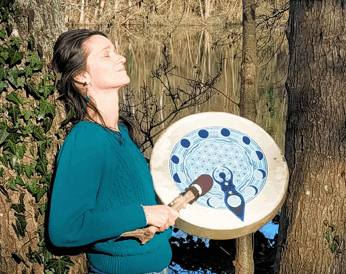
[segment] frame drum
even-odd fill
[[[288,185],[288,170],[286,162],[282,153],[272,138],[261,127],[249,120],[235,115],[221,112],[206,112],[185,117],[168,127],[155,144],[150,161],[150,168],[156,193],[163,204],[167,205],[171,202],[202,174],[207,174],[213,177],[213,186],[211,190],[192,204],[181,210],[180,215],[176,222],[176,227],[192,235],[213,239],[228,239],[237,238],[254,232],[273,219],[284,202]]]

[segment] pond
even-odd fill
[[[240,70],[241,66],[241,26],[236,25],[225,28],[217,27],[195,27],[181,26],[174,28],[146,28],[142,26],[134,26],[126,28],[116,28],[109,31],[110,38],[116,45],[118,52],[126,57],[127,61],[126,66],[131,82],[123,91],[122,96],[123,100],[150,115],[155,116],[156,125],[151,132],[147,125],[142,126],[153,137],[152,142],[147,141],[144,146],[145,156],[150,159],[151,148],[157,139],[161,131],[174,121],[191,114],[209,111],[215,111],[226,112],[239,115]],[[256,122],[268,132],[283,151],[285,126],[286,102],[284,87],[286,76],[288,47],[283,33],[279,31],[276,37],[268,37],[259,41],[258,61],[259,59],[257,88],[258,92],[256,106],[258,114]],[[189,98],[186,94],[197,94],[199,99],[191,102],[191,106],[187,108],[174,108],[169,92]],[[186,265],[192,266],[192,262],[182,261],[186,268],[180,266],[178,262],[173,262],[171,266],[172,273],[213,273],[212,270],[193,268],[187,271]],[[260,230],[269,238],[268,248],[273,245],[272,239],[278,227],[271,222]],[[183,232],[177,231],[174,236],[183,240],[174,241],[178,245],[184,245],[186,236]],[[143,104],[149,97],[160,110],[152,113],[150,109],[153,105]],[[188,239],[192,242],[202,244],[198,237]],[[208,239],[201,240],[208,249],[211,243]],[[135,109],[126,109],[134,114]],[[208,89],[200,88],[210,85]],[[169,116],[175,111],[175,115]],[[232,261],[232,255],[228,260]]]
[[[126,89],[134,91],[138,95],[141,91],[141,87],[145,86],[156,95],[159,102],[165,108],[166,112],[161,114],[161,118],[168,114],[169,99],[164,94],[165,84],[169,84],[172,89],[177,88],[187,91],[191,90],[191,81],[197,80],[203,83],[216,75],[221,64],[223,69],[214,86],[215,94],[203,104],[197,104],[190,108],[180,112],[173,120],[177,120],[189,114],[210,111],[221,111],[239,115],[239,103],[241,56],[241,26],[236,25],[226,28],[204,28],[179,26],[175,28],[147,28],[136,26],[129,28],[116,28],[111,30],[109,34],[121,54],[127,58],[127,70],[132,82]],[[284,86],[286,71],[288,49],[283,31],[279,31],[278,37],[266,37],[265,41],[259,41],[258,50],[259,67],[258,72],[258,96],[257,105],[258,115],[256,123],[263,127],[273,138],[282,150],[284,143],[285,116],[286,108]],[[163,77],[159,79],[153,76],[153,71],[161,64],[165,63],[163,52],[164,47],[170,60],[170,72],[167,78]],[[167,123],[161,126],[166,127]]]

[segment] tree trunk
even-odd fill
[[[275,264],[275,273],[286,274],[304,273],[309,274],[319,273],[327,274],[331,273],[342,274],[346,273],[346,251],[345,247],[346,233],[345,221],[346,213],[346,130],[345,126],[346,102],[345,92],[346,84],[346,36],[345,27],[346,13],[343,1],[328,1],[324,0],[314,1],[300,1],[292,0],[290,6],[290,14],[288,28],[288,35],[290,55],[288,76],[286,84],[288,95],[288,105],[285,153],[290,173],[290,179],[287,199],[281,211],[277,256]]]
[[[257,73],[257,48],[256,33],[255,10],[256,4],[254,0],[243,0],[243,42],[241,72],[240,112],[241,116],[255,122],[256,118],[256,97],[257,89],[256,85]],[[252,244],[252,234],[236,239],[236,258],[234,262],[235,269],[237,274],[250,274],[254,273],[253,247]]]
[[[242,50],[241,79],[240,106],[240,115],[248,119],[255,121],[257,113],[256,108],[256,95],[257,87],[256,83],[257,79],[257,47],[256,32],[255,9],[256,4],[255,0],[243,0],[243,36],[242,34],[243,41]]]
[[[47,65],[50,62],[53,51],[54,44],[58,36],[63,32],[67,30],[63,20],[63,17],[59,3],[59,0],[16,0],[15,5],[19,11],[19,16],[22,20],[17,25],[20,37],[24,40],[28,41],[31,36],[34,38],[38,46],[39,53]]]

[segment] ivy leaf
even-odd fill
[[[8,88],[8,85],[7,81],[0,81],[0,93],[4,90]]]
[[[333,243],[330,247],[332,253],[334,253],[336,250],[336,245],[334,244]]]
[[[13,92],[12,92],[6,96],[6,98],[7,100],[12,102],[16,104],[23,104],[23,100],[17,93]]]
[[[23,52],[15,51],[12,55],[10,51],[10,64],[11,66],[19,61],[21,61],[23,58]]]
[[[25,186],[28,190],[33,196],[37,194],[37,180],[39,179],[35,178],[34,179],[30,181],[31,182],[25,184]]]
[[[6,30],[5,29],[1,29],[0,32],[0,37],[1,39],[5,39],[6,37]]]
[[[330,239],[330,233],[328,230],[327,232],[323,234],[324,237],[329,243]]]
[[[6,70],[2,64],[0,67],[0,80],[4,79],[5,77],[5,80],[7,75]]]
[[[33,129],[33,125],[31,121],[29,120],[26,125],[21,128],[21,130],[24,136],[25,135],[32,133]]]
[[[21,114],[20,109],[18,105],[13,105],[15,106],[11,106],[8,112],[8,114],[12,117],[12,121],[14,125],[17,125],[18,120],[20,115]]]
[[[27,68],[26,66],[25,73],[25,77],[28,78],[33,74],[33,70],[29,65]]]
[[[34,126],[33,129],[33,133],[34,137],[38,140],[43,141],[45,140],[42,129],[38,126]]]
[[[0,145],[4,142],[9,135],[9,134],[6,129],[7,128],[2,128],[0,131]]]
[[[1,48],[0,57],[1,57],[5,60],[7,60],[9,56],[9,52],[7,48]]]
[[[17,175],[16,180],[15,178],[15,183],[21,186],[24,186],[24,183],[20,175]]]
[[[45,210],[46,212],[47,205],[48,204],[44,203],[39,206],[39,210],[42,216],[43,214],[44,216]]]
[[[35,167],[33,166],[24,166],[24,170],[28,178],[30,178],[35,171]]]
[[[37,193],[36,197],[38,203],[39,202],[46,192],[47,191],[47,187],[38,187],[37,189]]]
[[[52,175],[50,174],[48,175],[46,175],[42,176],[41,180],[40,181],[41,183],[45,183],[45,186],[46,184],[48,188],[49,186],[49,185],[52,179]]]
[[[24,117],[25,121],[27,121],[32,117],[34,116],[34,113],[31,111],[25,108],[22,113],[23,117]]]
[[[25,165],[16,163],[14,167],[14,171],[15,169],[18,173],[20,175],[24,173],[24,166]]]
[[[40,114],[44,116],[48,115],[46,114],[51,114],[53,117],[54,119],[55,115],[55,105],[51,104],[46,101],[42,99],[41,99],[39,103],[40,105]]]
[[[18,85],[18,87],[24,87],[25,85],[25,80],[26,82],[25,77],[19,77],[17,81]]]
[[[54,81],[56,78],[53,74],[48,74],[48,78]]]
[[[16,38],[12,40],[10,44],[11,45],[15,45],[17,48],[18,50],[20,47],[21,43],[20,39]]]
[[[42,175],[46,175],[47,173],[47,166],[48,162],[46,158],[44,156],[43,158],[39,158],[36,166],[36,171],[41,173]]]
[[[16,144],[17,143],[20,141],[20,136],[21,138],[22,134],[14,132],[15,133],[10,133],[7,139],[12,141],[12,142]]]
[[[31,155],[34,156],[34,147],[31,147],[30,150]]]
[[[9,180],[6,186],[7,188],[8,190],[9,188],[13,190],[18,191],[18,188],[16,183],[14,179],[13,178],[9,179]]]
[[[47,264],[46,268],[51,269],[55,269],[55,273],[60,274],[64,274],[65,270],[68,269],[68,266],[72,266],[74,265],[69,256],[65,256],[63,257],[58,259],[54,258],[49,260],[47,263]]]
[[[17,146],[17,151],[16,156],[20,159],[22,159],[26,150],[26,146],[25,143],[21,146]]]
[[[13,209],[18,213],[24,213],[25,211],[25,209],[24,204],[12,204],[11,207]]]
[[[10,69],[12,70],[8,70],[8,79],[10,82],[15,88],[24,87],[25,81],[25,79],[23,78],[19,78],[20,75],[23,74],[24,71],[23,71],[16,69]]]
[[[27,80],[27,86],[28,86],[30,91],[34,93],[34,95],[35,95],[40,98],[43,98],[38,92],[33,83],[30,79],[28,82]]]
[[[13,140],[7,139],[5,143],[4,150],[9,149],[10,149],[10,151],[14,154],[16,154],[17,150],[17,148],[16,144],[11,141]]]
[[[2,177],[4,172],[4,169],[2,168],[0,168],[0,177]]]
[[[38,141],[38,153],[40,158],[44,158],[46,154],[45,152],[47,147],[47,141],[45,140],[41,141]]]
[[[29,63],[30,61],[30,66],[32,69],[33,70],[38,70],[42,69],[43,65],[42,67],[42,61],[41,61],[37,51],[35,51],[28,59]]]
[[[8,160],[9,160],[7,156],[4,154],[1,158],[0,156],[0,160],[2,164],[6,167],[8,166]]]
[[[45,85],[41,83],[39,86],[38,91],[39,93],[43,93],[43,97],[46,98],[47,98],[47,97],[51,92],[55,90],[55,86],[51,85]]]
[[[44,120],[44,129],[45,133],[47,133],[51,127],[52,125],[52,120],[51,118],[47,118],[45,119]]]

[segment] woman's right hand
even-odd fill
[[[179,212],[166,205],[155,205],[153,206],[143,206],[143,209],[146,214],[147,218],[147,224],[155,226],[162,232],[167,229],[171,226],[175,224],[175,220],[179,217]]]

